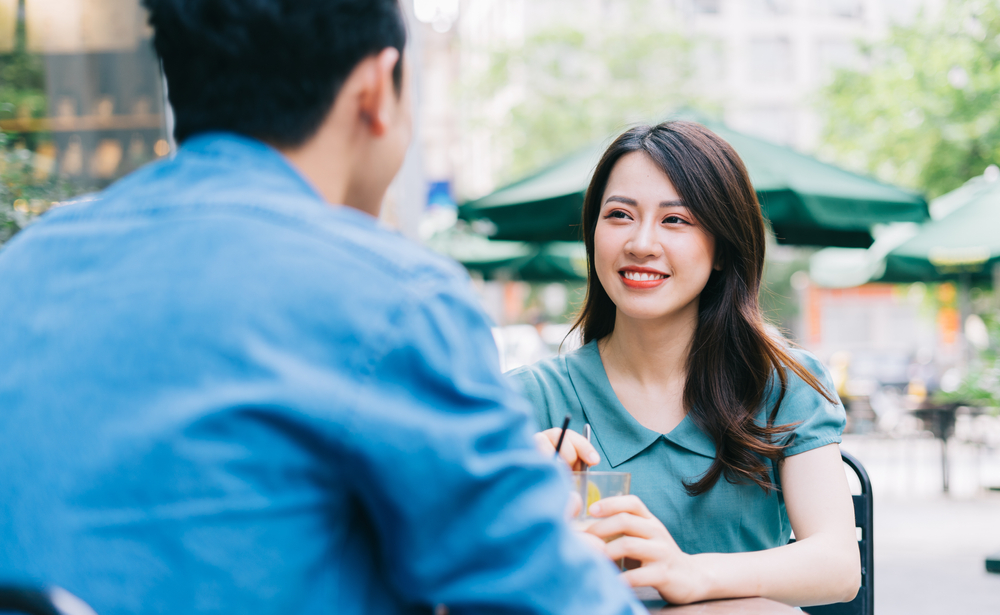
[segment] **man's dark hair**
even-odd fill
[[[391,46],[402,52],[406,41],[406,28],[397,0],[144,0],[154,32],[154,44],[167,79],[169,99],[175,115],[175,137],[178,142],[205,131],[230,131],[250,136],[278,146],[294,146],[302,144],[315,133],[332,106],[346,78],[361,60]],[[395,67],[393,77],[398,94],[402,80],[401,60]]]

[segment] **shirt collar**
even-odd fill
[[[641,425],[624,407],[616,396],[608,378],[595,339],[566,357],[567,372],[580,400],[585,417],[591,426],[595,437],[610,465],[616,467],[641,453],[661,437],[691,452],[714,459],[716,454],[714,443],[687,415],[669,434],[660,434]]]
[[[322,197],[310,181],[299,172],[284,155],[274,148],[261,141],[245,136],[228,132],[206,132],[193,136],[184,142],[178,152],[178,159],[192,156],[213,158],[218,162],[230,165],[245,171],[252,171],[257,178],[263,173],[272,176],[280,176],[288,188],[299,194],[323,201]]]
[[[196,166],[200,173],[205,173],[205,162],[210,162],[219,169],[224,169],[240,179],[227,185],[242,200],[248,190],[254,193],[254,206],[265,208],[317,224],[329,222],[329,211],[337,211],[339,216],[349,217],[356,223],[372,227],[381,226],[381,221],[369,214],[345,205],[328,203],[304,175],[300,173],[282,153],[265,143],[249,137],[229,132],[205,132],[192,137],[184,142],[172,163],[178,166]]]

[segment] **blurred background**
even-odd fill
[[[628,126],[676,117],[704,122],[734,145],[750,171],[772,231],[761,300],[776,331],[818,355],[831,370],[850,417],[843,446],[864,461],[875,486],[876,603],[879,613],[1000,613],[1000,575],[986,573],[986,560],[1000,551],[1000,293],[1000,4],[991,0],[402,0],[412,32],[406,59],[414,78],[415,140],[382,210],[385,224],[465,264],[492,319],[503,365],[507,370],[576,346],[571,324],[585,293],[586,260],[576,227],[583,191],[603,146]],[[0,244],[61,201],[92,191],[173,150],[171,119],[149,29],[138,0],[0,0]]]

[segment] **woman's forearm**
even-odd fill
[[[860,559],[856,543],[846,543],[841,537],[817,534],[802,541],[764,551],[729,554],[706,553],[692,556],[706,579],[704,600],[740,597],[761,596],[796,606],[805,606],[850,601],[857,594],[861,582]]]

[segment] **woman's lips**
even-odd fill
[[[656,287],[662,284],[669,276],[662,274],[650,272],[640,272],[629,270],[619,271],[619,275],[622,281],[627,287],[635,289],[648,289]],[[632,279],[627,275],[632,273]]]

